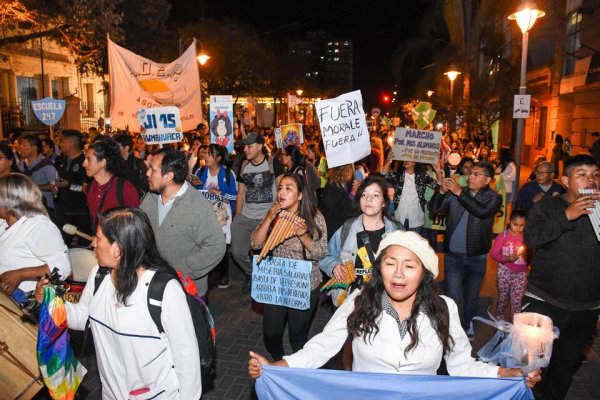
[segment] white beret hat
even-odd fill
[[[417,255],[424,267],[432,273],[435,279],[438,275],[439,271],[439,260],[437,255],[426,239],[414,232],[397,230],[389,233],[385,235],[380,243],[377,253],[375,254],[375,258],[379,257],[383,250],[391,245],[398,245],[407,248]]]

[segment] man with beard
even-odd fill
[[[174,149],[164,148],[155,155],[147,172],[150,192],[145,195],[140,207],[148,216],[155,234],[160,253],[173,267],[194,280],[200,296],[205,296],[208,287],[207,275],[221,260],[225,253],[225,239],[210,202],[206,198],[187,183],[188,168],[184,154]]]

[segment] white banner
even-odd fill
[[[142,108],[153,108],[167,106],[174,106],[179,107],[183,131],[193,130],[202,120],[199,75],[194,42],[179,58],[168,64],[157,63],[134,53],[108,40],[108,47],[111,103],[110,116],[112,126],[119,129],[134,128],[137,124],[136,111]]]
[[[429,164],[438,162],[440,145],[441,141],[442,133],[437,131],[428,131],[406,128],[396,128],[394,135],[394,143],[392,147],[393,159],[398,160],[411,161]]]
[[[318,117],[329,168],[355,162],[367,156],[371,153],[370,139],[363,107],[361,92],[357,90],[342,95],[333,99],[322,100],[315,103],[316,112]]]

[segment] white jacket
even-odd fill
[[[167,284],[163,297],[161,319],[165,332],[160,334],[149,313],[147,306],[148,285],[155,272],[147,270],[141,277],[135,290],[130,296],[125,307],[116,300],[116,291],[109,274],[102,282],[95,295],[93,293],[97,265],[91,272],[79,303],[66,303],[68,325],[72,329],[83,330],[89,316],[96,352],[98,367],[102,383],[102,395],[104,399],[185,399],[196,400],[200,398],[202,391],[198,345],[190,313],[183,290],[174,279]]]
[[[409,333],[402,339],[395,319],[383,311],[378,323],[379,333],[365,342],[361,336],[352,340],[353,356],[353,371],[363,372],[394,373],[421,375],[435,375],[441,361],[443,350],[437,335],[428,318],[422,313],[416,318],[419,332],[419,344],[404,356],[404,351],[411,341]],[[347,325],[347,318],[353,310],[356,297],[361,291],[356,289],[338,309],[322,332],[307,342],[303,349],[289,356],[283,356],[291,368],[318,368],[324,364],[339,351],[348,336]],[[480,377],[497,377],[499,367],[477,361],[471,357],[471,347],[468,339],[461,326],[456,305],[449,297],[441,296],[447,303],[450,315],[450,333],[455,343],[451,350],[445,357],[447,368],[450,375]]]

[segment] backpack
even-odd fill
[[[200,364],[202,384],[203,388],[207,388],[212,387],[212,383],[216,370],[216,350],[215,345],[216,331],[213,317],[208,307],[202,298],[195,293],[196,289],[191,280],[187,277],[182,276],[178,271],[184,291],[192,319],[197,340],[200,358]],[[170,273],[156,271],[152,278],[148,290],[147,304],[149,313],[160,333],[164,333],[164,329],[161,322],[162,300],[167,283],[174,278]],[[109,273],[109,268],[100,267],[96,273],[95,280],[94,295],[105,277]]]
[[[357,218],[351,218],[344,222],[344,223],[340,229],[341,229],[340,236],[340,245],[343,247],[348,236],[352,225],[356,219]],[[399,222],[395,220],[391,219],[393,220],[390,220],[395,226],[397,230],[404,230],[404,226]]]

